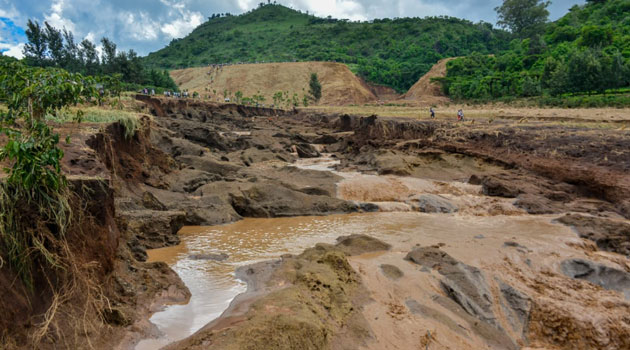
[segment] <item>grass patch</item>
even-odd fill
[[[119,122],[125,129],[125,138],[129,139],[133,137],[139,126],[139,117],[136,113],[123,110],[94,107],[90,107],[80,108],[75,107],[60,111],[55,115],[47,115],[45,120],[58,123],[65,123],[78,121],[92,123],[102,123],[107,124]]]

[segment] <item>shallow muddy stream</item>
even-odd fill
[[[209,227],[186,227],[180,233],[181,245],[149,251],[149,261],[165,261],[177,272],[193,294],[188,305],[172,305],[153,315],[151,322],[156,325],[162,335],[156,339],[145,339],[136,346],[136,350],[156,349],[169,343],[187,337],[220,315],[236,295],[246,290],[245,284],[235,278],[234,271],[237,267],[257,261],[277,258],[286,253],[296,254],[319,242],[334,243],[337,237],[352,234],[366,234],[394,245],[394,259],[403,263],[404,251],[418,244],[425,245],[443,244],[445,251],[464,262],[476,266],[489,265],[512,253],[503,243],[515,239],[535,254],[538,249],[543,257],[551,246],[563,246],[560,242],[576,239],[576,235],[563,225],[551,224],[553,217],[524,215],[508,202],[479,195],[479,187],[456,182],[449,183],[398,177],[363,176],[356,173],[346,173],[338,188],[338,196],[351,200],[379,202],[382,212],[321,217],[306,217],[263,219],[246,219],[229,225]],[[411,212],[402,199],[415,193],[437,193],[454,202],[460,207],[460,212],[451,214],[430,214]],[[332,158],[299,164],[303,169],[325,170],[336,163]],[[199,259],[200,254],[223,254],[230,256],[225,260]],[[498,210],[492,216],[492,208]]]

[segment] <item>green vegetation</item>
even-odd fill
[[[23,281],[27,287],[32,289],[32,274],[35,266],[44,266],[54,269],[64,269],[67,262],[64,258],[65,234],[72,217],[68,196],[67,182],[61,171],[60,162],[64,152],[58,147],[59,137],[46,123],[44,116],[54,114],[68,106],[100,99],[96,80],[59,69],[30,68],[18,62],[3,59],[0,63],[0,101],[4,101],[6,108],[0,112],[0,129],[6,140],[0,151],[0,160],[5,166],[5,172],[9,174],[0,185],[0,247],[2,255],[8,260],[9,265]]]
[[[447,77],[442,80],[445,91],[451,98],[483,101],[510,98],[539,96],[538,103],[545,105],[583,107],[608,105],[617,106],[628,106],[628,97],[621,94],[610,96],[610,92],[623,92],[622,88],[630,86],[630,4],[630,0],[610,0],[606,1],[591,1],[582,6],[575,6],[563,17],[557,21],[546,25],[543,36],[512,40],[510,48],[494,56],[477,53],[449,62]]]
[[[317,102],[321,99],[322,93],[322,88],[317,75],[316,73],[312,73],[310,77],[309,86],[309,93],[312,99],[316,102]]]
[[[505,28],[509,28],[514,35],[520,38],[535,38],[543,32],[549,15],[547,8],[551,1],[543,2],[539,0],[504,0],[503,4],[495,9],[498,15],[498,24]]]
[[[466,55],[475,51],[486,54],[507,48],[509,34],[505,31],[493,29],[491,24],[485,23],[474,24],[468,21],[449,17],[379,19],[369,22],[353,22],[328,18],[320,18],[279,5],[269,4],[239,16],[221,16],[214,15],[185,38],[173,40],[166,48],[150,54],[143,60],[148,67],[166,69],[241,62],[334,61],[347,63],[354,72],[371,82],[389,86],[401,92],[408,89],[441,58]]]
[[[109,124],[118,122],[125,128],[125,137],[128,139],[134,136],[139,124],[139,119],[137,113],[116,109],[106,109],[102,107],[76,107],[74,108],[68,108],[57,111],[53,114],[46,115],[46,121],[60,123],[64,123],[77,121],[77,117],[78,115],[81,122],[96,123],[102,123]]]
[[[145,69],[139,56],[132,49],[126,52],[117,50],[116,44],[104,36],[101,40],[103,51],[100,58],[97,54],[96,45],[86,38],[80,43],[75,43],[73,33],[65,29],[63,31],[55,28],[45,21],[43,27],[36,21],[28,20],[26,34],[29,42],[24,47],[25,61],[28,65],[36,67],[52,67],[61,68],[71,72],[92,76],[102,75],[113,76],[125,83],[121,88],[127,90],[138,90],[142,87],[177,90],[176,85],[166,70]]]

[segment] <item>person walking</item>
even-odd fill
[[[430,115],[431,119],[435,119],[435,113],[432,107],[430,107]]]
[[[457,120],[460,121],[464,121],[464,114],[462,109],[459,109],[457,115]]]

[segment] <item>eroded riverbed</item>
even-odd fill
[[[500,261],[503,257],[517,253],[515,249],[505,246],[505,242],[515,240],[541,259],[551,249],[567,257],[574,251],[563,243],[577,240],[574,233],[564,226],[550,223],[551,217],[517,217],[503,216],[483,217],[464,215],[431,214],[392,212],[385,213],[266,219],[248,219],[229,225],[213,227],[188,227],[181,231],[182,243],[174,247],[152,250],[149,254],[151,261],[165,261],[179,274],[192,293],[191,302],[186,305],[173,305],[154,315],[151,320],[165,334],[156,340],[144,340],[135,349],[154,349],[190,335],[220,314],[238,293],[245,291],[245,286],[233,276],[236,267],[262,260],[277,258],[286,253],[297,253],[319,242],[333,243],[338,236],[354,234],[367,234],[394,245],[397,249],[396,259],[403,270],[415,269],[401,259],[408,250],[418,244],[423,246],[445,244],[443,249],[457,259],[475,266],[489,266]],[[224,253],[230,256],[224,261],[197,259],[190,256],[209,253]],[[391,263],[392,258],[380,257]]]
[[[522,339],[547,343],[545,333],[521,319],[504,305],[514,302],[505,295],[528,293],[522,307],[542,324],[551,322],[548,311],[560,307],[569,319],[556,322],[560,330],[566,327],[588,327],[593,323],[601,323],[606,311],[622,318],[624,307],[609,312],[606,305],[597,303],[602,297],[623,298],[623,294],[576,286],[574,281],[562,275],[562,263],[572,259],[589,259],[613,268],[621,268],[614,254],[595,252],[568,227],[554,222],[558,215],[530,215],[513,205],[513,199],[484,196],[479,186],[457,181],[443,181],[408,177],[371,175],[357,172],[333,172],[342,178],[337,186],[337,198],[371,204],[380,211],[372,213],[265,219],[246,219],[232,224],[208,227],[185,227],[180,233],[181,245],[149,251],[149,261],[164,261],[175,270],[190,290],[192,297],[187,305],[172,305],[153,315],[151,321],[158,329],[156,338],[142,340],[135,350],[156,349],[189,336],[220,316],[238,294],[246,291],[246,285],[235,277],[235,268],[261,261],[280,258],[283,254],[297,254],[318,243],[334,243],[339,236],[364,234],[381,240],[393,246],[390,251],[348,258],[350,263],[360,275],[373,300],[366,305],[363,313],[374,337],[362,346],[369,349],[405,349],[417,346],[418,338],[437,349],[470,348],[519,349]],[[469,289],[449,296],[456,301],[467,293],[478,294],[483,298],[472,302],[480,304],[465,312],[444,295],[445,284],[439,266],[446,263],[454,258],[463,273],[457,288]],[[446,254],[436,269],[409,261],[407,254],[419,247],[431,247]],[[334,158],[323,158],[299,161],[297,167],[308,170],[329,171],[338,163]],[[386,269],[392,269],[402,277],[392,279]],[[479,317],[491,326],[477,327]],[[571,297],[567,290],[586,290]],[[584,317],[586,308],[597,316]],[[429,208],[434,213],[421,213]]]

